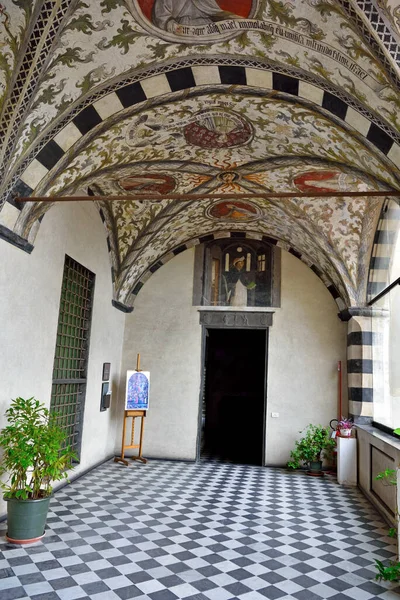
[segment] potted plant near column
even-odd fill
[[[354,424],[353,419],[349,418],[342,417],[340,421],[338,422],[338,426],[340,434],[343,437],[350,437],[352,436],[352,432],[354,428]]]
[[[303,437],[295,442],[295,449],[291,451],[290,455],[291,459],[287,464],[288,468],[297,469],[304,465],[308,467],[308,474],[313,475],[322,475],[322,458],[332,453],[333,449],[335,445],[335,441],[331,437],[329,428],[318,425],[314,425],[310,424],[302,433],[304,433]]]
[[[4,492],[4,499],[7,503],[7,540],[14,543],[26,543],[37,541],[43,537],[49,504],[52,494],[52,482],[68,478],[67,470],[71,469],[75,454],[67,447],[63,446],[65,435],[56,423],[56,415],[50,413],[44,404],[33,398],[25,399],[19,397],[14,399],[5,414],[9,423],[0,432],[0,447],[2,451],[0,466],[0,476],[5,476],[0,484]]]

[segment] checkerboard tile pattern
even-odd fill
[[[331,475],[315,480],[300,472],[290,473],[284,470],[206,461],[195,463],[151,461],[146,465],[132,464],[128,468],[113,462],[108,462],[59,491],[52,501],[46,535],[42,543],[23,548],[0,542],[0,599],[69,600],[92,598],[98,600],[171,600],[187,598],[194,600],[254,600],[277,599],[316,600],[322,599],[341,600],[399,599],[398,594],[389,585],[375,583],[374,559],[392,559],[396,548],[386,535],[388,527],[357,489],[341,487]],[[4,535],[6,527],[3,522],[0,533]]]

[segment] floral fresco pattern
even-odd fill
[[[158,119],[158,107],[145,110],[131,118],[121,121],[85,147],[48,187],[39,188],[40,193],[67,194],[85,186],[104,196],[122,193],[120,182],[132,177],[141,186],[148,186],[147,178],[162,177],[162,182],[174,180],[174,193],[242,193],[272,190],[291,191],[304,190],[304,182],[318,181],[329,172],[331,189],[359,191],[381,189],[388,183],[395,184],[392,176],[383,164],[358,139],[327,119],[309,110],[277,99],[232,95],[230,100],[237,114],[245,114],[251,118],[254,134],[251,141],[236,147],[210,149],[187,143],[184,124],[192,122],[205,107],[218,105],[225,97],[218,94],[207,94],[167,105]],[[376,202],[360,199],[318,199],[302,200],[294,198],[281,201],[284,222],[279,226],[275,218],[275,235],[293,244],[293,227],[286,218],[295,219],[325,247],[327,254],[335,252],[345,281],[354,289],[358,283],[359,248],[363,234],[363,219],[366,212],[378,210]],[[111,205],[117,233],[115,241],[120,265],[131,264],[134,258],[137,262],[137,272],[142,272],[145,267],[134,248],[156,244],[175,211],[185,212],[187,208],[167,199],[156,203],[124,200]],[[127,144],[132,130],[145,132],[137,137],[136,146]],[[161,137],[164,142],[159,146],[153,143]],[[311,253],[317,261],[318,252]],[[313,162],[312,171],[306,166]]]
[[[10,158],[10,167],[19,161],[38,135],[44,134],[60,115],[68,111],[77,100],[110,81],[114,81],[145,66],[198,54],[202,56],[254,56],[297,68],[333,83],[381,114],[395,127],[399,128],[398,117],[399,100],[396,91],[379,62],[357,33],[357,29],[337,3],[318,0],[302,0],[283,3],[275,0],[260,1],[255,18],[271,26],[263,31],[247,31],[232,40],[205,46],[170,44],[151,35],[136,23],[123,0],[104,0],[100,2],[78,0],[68,21],[63,24],[58,43],[41,76],[35,99],[25,117],[17,147]]]
[[[394,32],[400,37],[400,8],[399,4],[397,0],[375,0],[377,8],[381,11],[388,21],[393,28]]]
[[[11,3],[4,0],[0,4],[0,111],[2,109],[6,93],[9,89],[12,78],[13,71],[21,49],[21,44],[23,40],[33,12],[36,2],[32,2],[28,0],[23,1],[13,0]]]
[[[179,245],[213,231],[247,231],[255,235],[271,235],[284,246],[296,248],[310,264],[316,265],[327,282],[332,282],[349,305],[362,302],[369,256],[382,198],[301,198],[301,193],[323,190],[360,192],[399,189],[399,158],[389,153],[388,140],[400,133],[399,66],[379,58],[386,51],[380,38],[372,46],[342,2],[331,0],[242,0],[198,0],[208,12],[213,39],[183,37],[171,41],[161,13],[166,7],[177,22],[176,6],[161,0],[61,0],[56,10],[29,0],[1,0],[0,5],[0,163],[0,210],[12,183],[31,165],[34,194],[51,196],[93,193],[104,217],[115,280],[114,298],[129,304],[131,289],[149,267]],[[33,242],[39,219],[52,205],[25,204],[15,223],[14,232]],[[398,8],[394,0],[374,0],[377,8],[395,32],[399,22]],[[144,97],[132,106],[120,92],[127,82],[139,81]],[[230,72],[247,68],[247,86],[229,80]],[[47,140],[57,156],[38,155],[39,144]],[[95,120],[90,126],[78,120],[84,105]],[[364,18],[359,4],[353,8],[373,37],[372,24]],[[170,194],[199,194],[201,199],[174,200]],[[291,192],[290,198],[265,197],[265,193]],[[329,87],[330,101],[322,101],[323,90]],[[121,196],[121,201],[107,202],[107,196]],[[367,135],[370,119],[375,124],[371,136]],[[156,3],[161,8],[154,28]],[[289,88],[292,75],[297,86],[294,91]],[[62,124],[69,134],[58,136]],[[188,60],[196,72],[181,64]],[[193,6],[189,18],[197,18]],[[179,71],[183,82],[174,79]],[[119,106],[114,111],[110,98]],[[244,198],[227,197],[240,193]]]
[[[355,297],[356,292],[339,258],[328,243],[322,239],[317,240],[300,224],[294,220],[284,219],[282,208],[269,204],[265,205],[264,211],[265,217],[258,220],[256,229],[252,224],[227,222],[226,232],[232,230],[249,231],[271,235],[294,247],[299,251],[310,257],[310,264],[317,264],[338,287],[345,299],[349,291]],[[127,261],[123,267],[118,286],[120,297],[127,301],[133,285],[146,270],[145,266],[149,266],[155,262],[162,256],[182,243],[215,230],[215,226],[210,226],[210,222],[203,214],[204,208],[200,202],[196,202],[186,209],[176,213],[168,223],[153,240],[151,244],[146,244],[142,249],[137,247],[130,256],[131,264]],[[220,221],[219,230],[225,231]],[[290,241],[288,237],[290,227]]]
[[[161,116],[159,107],[144,110],[138,115],[121,120],[89,142],[71,156],[72,160],[67,163],[67,156],[60,175],[45,179],[36,190],[37,195],[71,193],[83,180],[94,176],[96,171],[145,161],[160,164],[169,161],[191,161],[212,167],[227,169],[269,157],[300,156],[305,160],[315,157],[347,165],[394,186],[397,182],[384,164],[364,145],[354,136],[328,118],[304,107],[275,98],[232,94],[228,102],[225,95],[216,93],[212,94],[205,91],[204,95],[163,104]],[[223,102],[235,108],[235,112],[251,120],[254,131],[252,139],[235,146],[210,148],[188,143],[185,134],[186,125],[197,121],[199,112],[211,107],[216,107]],[[136,133],[135,144],[127,144],[133,129]]]

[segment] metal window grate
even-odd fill
[[[83,410],[86,388],[87,364],[95,275],[70,257],[66,256],[64,268],[54,363],[51,402],[51,411],[56,412],[58,425],[63,429],[66,435],[65,445],[70,446],[79,456],[81,439]]]

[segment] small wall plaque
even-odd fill
[[[109,381],[110,379],[110,372],[111,364],[109,363],[103,363],[103,370],[102,381]]]
[[[265,329],[273,325],[273,312],[259,312],[237,311],[217,311],[213,310],[207,311],[200,311],[200,323],[208,328],[231,329]]]
[[[109,408],[110,408],[111,400],[111,391],[110,384],[108,381],[102,383],[101,399],[100,408],[101,413]]]

